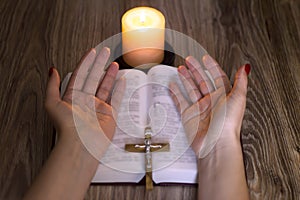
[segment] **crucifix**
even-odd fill
[[[169,143],[155,143],[153,144],[151,143],[152,131],[150,127],[146,127],[145,130],[144,144],[125,144],[125,150],[129,152],[141,153],[145,153],[145,161],[146,181],[146,190],[151,190],[153,189],[152,170],[152,152],[157,152],[155,151],[164,152],[169,151],[170,147]]]

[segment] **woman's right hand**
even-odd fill
[[[227,76],[215,60],[208,55],[204,55],[203,60],[205,68],[211,76],[211,79],[202,68],[199,62],[191,56],[186,58],[186,64],[188,69],[184,66],[179,66],[178,71],[182,82],[190,99],[186,99],[176,84],[172,83],[170,86],[172,97],[177,107],[181,114],[183,125],[190,143],[197,156],[200,158],[205,156],[212,150],[222,149],[231,146],[240,145],[240,131],[246,104],[247,84],[247,76],[250,71],[250,65],[247,64],[239,69],[236,74],[233,89]],[[207,137],[205,142],[204,137]]]

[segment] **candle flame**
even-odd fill
[[[140,22],[144,25],[145,21],[146,21],[146,17],[144,12],[141,12],[140,18]]]

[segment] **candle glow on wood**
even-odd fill
[[[157,10],[153,8],[145,7],[138,7],[130,10],[125,13],[122,18],[122,36],[123,58],[126,63],[134,67],[137,66],[150,63],[161,63],[163,59],[164,55],[164,39],[165,23],[165,19],[162,13]]]

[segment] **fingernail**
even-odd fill
[[[101,51],[101,54],[104,56],[109,56],[110,54],[110,49],[108,47],[104,47]]]
[[[179,72],[184,75],[187,75],[188,71],[187,70],[184,66],[179,66],[178,69]]]
[[[115,62],[114,62],[110,64],[109,68],[109,72],[113,73],[117,73],[119,69],[119,65]]]
[[[104,47],[105,50],[109,53],[110,53],[110,48],[106,47]]]
[[[246,64],[244,68],[246,73],[247,73],[248,76],[251,70],[251,65],[250,64]]]
[[[51,67],[49,70],[49,74],[48,72],[49,77],[51,77],[52,73],[53,75],[54,67]]]
[[[86,57],[93,56],[96,54],[96,50],[93,48],[92,48],[86,53],[85,57],[86,55]]]

